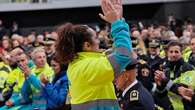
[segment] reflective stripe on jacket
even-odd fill
[[[119,107],[117,102],[114,88],[113,83],[114,78],[116,75],[121,73],[124,69],[130,62],[130,53],[132,49],[132,46],[129,33],[129,28],[127,23],[123,20],[116,20],[112,25],[112,36],[114,41],[114,45],[115,49],[113,53],[108,56],[105,55],[101,53],[95,52],[82,52],[78,53],[78,58],[75,59],[69,64],[67,73],[70,84],[69,88],[70,90],[72,109],[75,110],[119,110]]]

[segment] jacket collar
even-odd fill
[[[122,95],[124,98],[125,95],[128,91],[129,90],[135,85],[139,82],[136,80],[132,83],[123,91]]]
[[[99,52],[80,52],[78,53],[79,57],[90,57],[88,56],[95,57],[105,55],[103,53]]]
[[[65,71],[61,71],[57,74],[56,74],[52,82],[53,84],[58,80],[66,75],[66,72]]]

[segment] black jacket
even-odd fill
[[[132,87],[128,90],[124,96],[123,98],[122,96],[122,103],[123,107],[121,107],[125,110],[154,110],[155,108],[153,98],[151,94],[146,90],[140,82],[137,83]]]

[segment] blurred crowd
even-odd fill
[[[49,0],[9,0],[13,3],[45,3]]]

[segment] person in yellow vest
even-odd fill
[[[24,64],[20,65],[20,66],[25,77],[25,80],[22,87],[22,93],[23,97],[25,97],[24,99],[26,102],[31,101],[32,103],[27,106],[23,106],[22,109],[31,109],[46,110],[47,104],[47,103],[42,90],[42,86],[43,86],[41,82],[40,81],[42,76],[46,77],[49,82],[51,81],[54,74],[52,69],[47,63],[45,50],[44,49],[40,47],[41,48],[36,48],[32,53],[32,58],[35,64],[35,66],[32,70],[28,67],[29,66]]]
[[[116,98],[113,82],[114,78],[124,70],[127,64],[131,62],[131,58],[132,46],[129,33],[129,26],[125,21],[122,16],[122,0],[101,0],[101,7],[104,14],[99,14],[102,19],[110,23],[111,23],[111,32],[114,43],[115,50],[108,56],[99,52],[99,39],[94,30],[86,25],[74,25],[70,23],[65,24],[59,27],[58,33],[59,37],[56,50],[59,60],[63,63],[69,63],[67,73],[68,79],[70,83],[69,87],[71,98],[71,106],[72,110],[120,110],[120,108]]]
[[[4,61],[1,61],[0,64],[0,93],[4,88],[4,86],[9,73],[11,72],[11,70],[10,66],[4,63]]]
[[[193,37],[191,37],[190,44],[190,50],[187,52],[183,54],[183,56],[186,62],[187,62],[195,67],[195,36]]]
[[[14,89],[14,91],[18,91],[18,88],[20,88],[18,85],[20,84],[15,84],[15,81],[16,83],[18,73],[20,73],[19,70],[19,68],[17,68],[17,57],[19,57],[24,51],[20,48],[15,48],[10,52],[9,56],[11,56],[7,59],[11,68],[11,70],[8,75],[5,82],[4,88],[3,88],[1,93],[0,95],[1,103],[0,105],[3,106],[4,106],[6,101],[11,97],[12,93],[11,91],[10,93],[10,89]],[[13,86],[14,85],[16,86]]]
[[[168,95],[171,102],[171,104],[166,105],[168,108],[165,109],[168,110],[172,108],[171,105],[173,106],[174,110],[181,110],[185,109],[186,110],[191,110],[187,102],[186,104],[186,100],[183,100],[178,96],[178,86],[179,88],[182,84],[183,85],[187,86],[192,84],[193,75],[191,75],[195,72],[193,66],[185,62],[182,57],[182,46],[179,42],[173,41],[172,41],[168,44],[167,48],[168,52],[167,50],[168,61],[167,59],[165,66],[164,64],[163,70],[164,71],[160,70],[155,71],[155,80],[157,84],[157,88],[156,92],[160,94],[161,94],[161,99],[167,96],[167,91],[168,93]],[[167,103],[168,101],[167,102],[163,102],[163,103]],[[183,101],[183,103],[181,102]]]
[[[3,89],[5,88],[6,82],[7,79],[9,74],[11,71],[11,69],[9,65],[8,65],[3,61],[1,61],[0,64],[0,106],[3,106],[4,104],[4,98],[2,94]]]
[[[1,107],[0,110],[5,110],[3,109],[12,110],[20,109],[22,104],[30,103],[28,102],[23,101],[23,99],[22,95],[21,90],[24,80],[25,80],[24,75],[21,70],[19,66],[20,64],[24,64],[28,65],[29,61],[29,60],[27,55],[23,53],[22,55],[21,53],[21,55],[17,57],[16,62],[17,60],[17,64],[18,64],[16,69],[10,73],[7,81],[11,80],[10,81],[9,83],[12,82],[8,89],[8,91],[11,92],[12,92],[11,97],[5,102],[5,106]],[[7,91],[3,94],[3,95],[7,93],[8,93]]]

